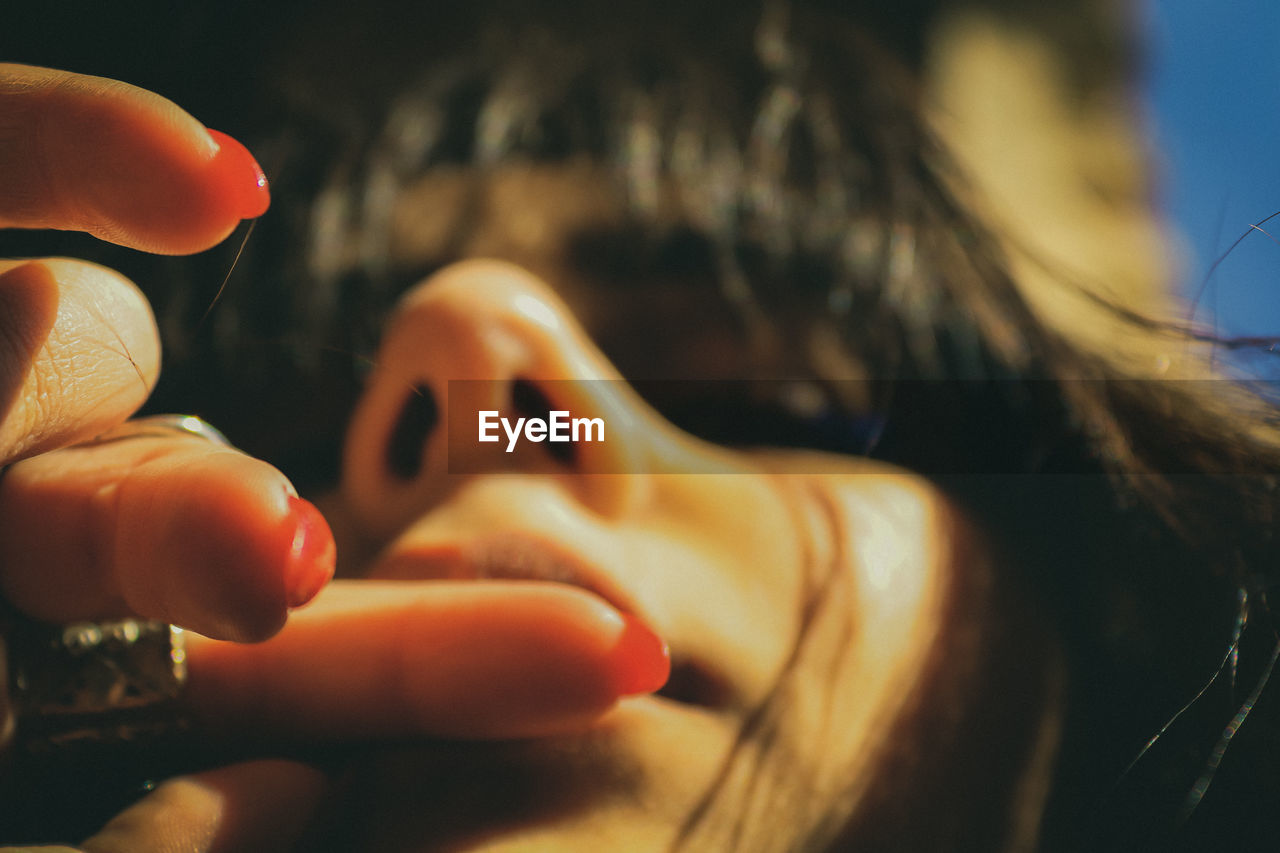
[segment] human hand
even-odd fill
[[[129,440],[91,441],[114,430],[146,397],[159,369],[157,335],[146,303],[129,282],[107,270],[72,260],[11,263],[0,272],[0,297],[12,302],[12,357],[0,359],[0,370],[11,373],[0,430],[0,460],[13,463],[0,485],[0,587],[11,604],[28,615],[55,622],[135,613],[192,627],[187,650],[191,679],[185,702],[196,723],[226,741],[287,742],[293,745],[425,736],[507,738],[545,735],[584,727],[628,693],[654,689],[665,676],[665,653],[659,641],[586,592],[550,591],[542,584],[339,584],[267,643],[245,645],[278,631],[286,609],[316,588],[314,573],[299,581],[289,570],[302,516],[283,477],[264,463],[187,436],[129,436]],[[37,156],[0,158],[0,176],[22,190],[0,209],[0,222],[19,227],[75,227],[133,246],[166,252],[195,250],[226,235],[257,197],[227,184],[246,180],[243,158],[224,166],[202,154],[203,129],[171,103],[123,84],[0,65],[0,114],[56,142]],[[115,820],[85,848],[143,850],[163,839],[181,838],[202,849],[280,849],[312,816],[328,783],[319,772],[297,761],[250,761],[172,781]],[[85,139],[100,140],[108,150],[91,152],[99,167],[83,169]],[[109,124],[111,133],[89,134],[85,127]],[[637,673],[637,658],[662,670]],[[151,203],[169,212],[155,217]]]
[[[326,582],[333,569],[332,540],[319,512],[296,496],[286,477],[267,464],[178,431],[137,441],[90,441],[99,435],[120,433],[122,422],[145,401],[159,374],[159,336],[147,301],[131,282],[103,267],[68,259],[0,261],[0,511],[0,592],[6,605],[26,617],[56,623],[133,615],[173,622],[215,637],[260,640],[280,630],[288,608],[304,603]],[[112,81],[14,64],[0,69],[0,227],[76,229],[131,247],[167,254],[206,249],[230,234],[242,217],[261,215],[268,202],[263,174],[246,150],[228,137],[211,135],[195,119],[158,95]],[[0,748],[14,736],[10,708],[0,706]]]
[[[269,466],[230,450],[176,434],[164,441],[78,444],[114,429],[146,400],[160,368],[159,337],[147,302],[131,283],[109,270],[74,260],[0,261],[0,464],[9,465],[0,493],[0,587],[11,604],[28,615],[51,622],[132,614],[169,621],[215,636],[243,640],[262,639],[280,629],[287,607],[315,594],[331,567],[297,566],[287,559],[302,521],[319,517],[296,497],[286,478]],[[247,151],[228,136],[214,137],[180,108],[155,94],[114,81],[25,66],[0,65],[0,184],[9,190],[0,201],[0,226],[83,230],[117,243],[156,252],[181,253],[208,248],[229,234],[242,217],[262,214],[267,202],[265,178]]]

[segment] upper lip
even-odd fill
[[[408,542],[395,546],[377,560],[370,574],[375,577],[451,580],[503,579],[566,583],[593,593],[623,613],[636,614],[637,610],[628,596],[599,568],[573,550],[545,537],[520,531],[506,531],[463,540],[439,542]]]

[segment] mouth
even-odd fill
[[[602,571],[573,551],[545,537],[516,531],[507,531],[460,542],[407,543],[391,551],[376,561],[367,577],[382,579],[472,581],[530,581],[563,584],[581,589],[598,597],[622,614],[634,616],[650,624],[628,595]],[[707,708],[723,708],[733,703],[733,692],[726,677],[715,668],[681,654],[672,647],[670,676],[666,685],[653,695],[679,704]]]
[[[428,580],[504,580],[558,583],[577,587],[595,595],[623,614],[643,618],[629,597],[602,572],[574,552],[546,538],[521,532],[508,531],[461,542],[410,543],[394,549],[375,562],[368,577]]]

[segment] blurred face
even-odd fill
[[[374,755],[356,778],[356,835],[376,849],[667,849],[680,840],[693,849],[791,849],[839,804],[855,805],[872,784],[891,735],[917,700],[925,666],[947,638],[942,613],[954,575],[965,568],[954,547],[961,524],[935,489],[917,477],[854,458],[765,449],[731,450],[703,442],[671,425],[634,392],[580,320],[653,346],[634,363],[688,366],[687,375],[735,375],[712,316],[695,325],[677,308],[670,325],[703,332],[676,335],[644,308],[652,293],[600,293],[565,263],[563,247],[575,229],[611,223],[617,213],[585,172],[563,168],[499,171],[478,190],[491,216],[463,252],[478,257],[446,267],[408,292],[389,324],[369,383],[349,428],[340,504],[334,519],[349,576],[476,580],[500,590],[534,581],[554,595],[591,595],[653,628],[670,646],[673,675],[659,693],[630,697],[577,731],[521,741],[440,743]],[[530,418],[554,410],[604,422],[603,440],[554,443],[496,429],[499,441],[479,442],[479,412]],[[400,252],[426,256],[458,189],[448,177],[435,177],[406,194]],[[623,332],[627,316],[646,328]],[[552,671],[529,676],[554,682]]]

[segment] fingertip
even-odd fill
[[[209,128],[208,133],[219,146],[218,153],[210,160],[210,170],[216,183],[225,196],[230,207],[237,212],[240,219],[251,219],[259,217],[265,213],[270,203],[270,194],[267,179],[261,167],[243,144],[229,135]]]
[[[332,541],[318,513],[301,517],[292,506],[292,488],[281,473],[265,463],[227,448],[212,448],[151,460],[119,486],[115,563],[123,599],[136,612],[174,622],[205,636],[240,642],[259,642],[276,634],[285,624],[288,608],[311,598],[332,574]]]
[[[0,65],[0,110],[15,130],[10,144],[0,148],[0,182],[7,190],[0,198],[0,226],[81,230],[121,245],[162,254],[188,254],[208,249],[229,236],[242,219],[262,215],[269,198],[262,171],[244,147],[224,134],[212,133],[175,103],[155,93],[119,81],[27,66]]]
[[[325,518],[313,504],[301,498],[292,496],[288,499],[289,511],[285,523],[293,528],[290,550],[285,562],[285,576],[287,603],[290,608],[300,607],[311,601],[332,578],[336,567],[336,546],[332,532]]]
[[[201,635],[238,642],[262,641],[281,631],[291,608],[307,603],[331,578],[337,554],[328,525],[315,506],[299,499],[285,475],[265,462],[183,431],[169,432],[144,420],[134,429],[110,430],[100,441],[43,454],[11,467],[0,488],[0,583],[9,602],[30,616],[56,622],[135,616],[171,622]]]
[[[632,614],[622,614],[624,626],[611,656],[617,681],[615,689],[621,697],[655,692],[663,687],[670,675],[670,653],[668,645],[652,628]]]

